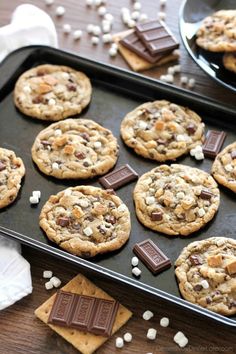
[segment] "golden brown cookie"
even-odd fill
[[[78,187],[69,188],[60,192],[56,195],[52,195],[43,207],[40,215],[39,222],[40,226],[45,232],[48,238],[70,253],[86,258],[92,257],[99,254],[117,250],[125,244],[129,237],[131,227],[130,220],[130,214],[128,208],[114,192],[110,190],[105,190],[91,186],[76,186]]]
[[[25,175],[25,168],[23,162],[21,158],[17,157],[13,151],[6,149],[0,147],[0,209],[12,203],[16,198],[18,194],[21,184],[22,177]]]
[[[134,191],[134,199],[137,216],[141,223],[151,229],[170,235],[180,235],[187,236],[205,226],[214,216],[218,209],[220,200],[220,194],[216,183],[212,177],[207,173],[201,170],[184,165],[178,164],[173,164],[169,166],[163,165],[157,167],[141,176],[136,185]]]
[[[192,242],[186,247],[182,251],[175,263],[176,267],[175,271],[179,284],[179,288],[182,295],[186,300],[215,312],[225,315],[231,315],[236,314],[236,299],[235,295],[236,283],[236,240],[224,237],[212,237],[204,240]]]
[[[144,103],[126,115],[121,124],[121,135],[124,142],[138,154],[146,158],[162,162],[169,160],[174,160],[178,157],[189,152],[194,147],[202,144],[204,137],[204,124],[196,113],[185,107],[163,100],[151,102]]]
[[[97,123],[91,120],[85,119],[68,119],[52,124],[40,132],[36,138],[32,148],[32,158],[40,170],[47,175],[53,176],[60,179],[79,178],[84,179],[104,174],[110,170],[115,164],[118,157],[119,147],[116,140],[111,131],[101,126]]]
[[[92,89],[89,78],[83,73],[66,66],[62,66],[45,64],[38,66],[27,71],[22,74],[16,83],[14,93],[14,102],[18,109],[25,114],[34,118],[51,121],[57,121],[80,113],[90,102]]]
[[[223,57],[223,64],[226,69],[231,71],[235,73],[236,73],[236,52],[232,53],[225,53]]]

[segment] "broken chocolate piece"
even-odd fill
[[[171,51],[179,47],[179,45],[170,31],[164,23],[160,21],[156,20],[151,20],[153,21],[143,23],[136,25],[135,29],[138,36],[145,46],[149,51],[151,55],[162,53],[167,51]]]
[[[205,143],[204,141],[203,148],[203,152],[205,156],[211,158],[215,158],[221,149],[221,148],[226,137],[226,133],[223,131],[219,131],[209,130],[207,133]]]
[[[151,214],[151,220],[154,221],[161,221],[163,218],[163,213],[160,211],[153,211]]]
[[[205,200],[210,200],[213,195],[211,192],[205,189],[202,189],[202,190],[199,197]]]
[[[232,159],[236,159],[236,150],[233,150],[231,153],[231,157]]]
[[[146,60],[151,63],[155,63],[157,62],[167,54],[168,54],[172,51],[171,50],[165,53],[166,54],[160,53],[162,54],[151,55],[145,46],[139,38],[135,32],[132,33],[125,37],[120,41],[121,44],[132,51],[137,54],[142,58]]]
[[[196,291],[201,291],[203,288],[204,287],[200,284],[197,284],[192,288]]]
[[[140,259],[151,271],[154,275],[170,267],[171,265],[170,259],[163,253],[151,239],[148,239],[134,245],[133,251]]]
[[[0,162],[0,171],[4,171],[2,170],[6,169],[6,165],[4,163]]]
[[[98,179],[100,183],[104,188],[109,189],[113,189],[113,190],[117,189],[122,186],[137,179],[138,178],[138,174],[127,164],[126,164]]]
[[[79,152],[75,153],[75,155],[79,160],[84,159],[85,159],[86,155],[82,152]]]
[[[202,260],[200,256],[198,255],[191,255],[189,258],[192,265],[200,265],[202,264]]]
[[[59,217],[57,220],[57,224],[61,226],[61,227],[65,227],[69,225],[70,221],[70,219],[65,217]]]
[[[195,133],[196,129],[196,126],[192,123],[190,123],[186,128],[187,132],[191,135]]]
[[[117,301],[98,298],[96,297],[81,295],[60,290],[57,294],[49,316],[48,323],[64,327],[74,328],[82,331],[104,336],[110,336],[112,332],[112,329],[119,305]]]

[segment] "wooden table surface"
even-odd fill
[[[167,353],[186,352],[195,354],[202,353],[236,353],[235,329],[222,325],[210,320],[161,300],[152,298],[137,291],[111,281],[93,277],[91,280],[108,292],[133,311],[134,315],[125,327],[116,334],[121,336],[128,331],[133,334],[133,341],[120,350],[115,348],[115,337],[110,338],[97,353],[101,354],[122,353],[136,354],[149,353]],[[9,308],[0,312],[0,354],[42,354],[46,353],[57,354],[73,354],[77,352],[74,348],[34,317],[34,310],[51,295],[45,289],[42,274],[43,270],[50,269],[61,279],[64,284],[77,274],[78,270],[74,265],[62,262],[57,259],[24,246],[23,251],[24,257],[30,262],[31,266],[34,290],[32,294]],[[60,47],[94,59],[119,66],[125,68],[129,68],[120,56],[111,59],[108,54],[107,46],[101,43],[95,48],[91,43],[85,31],[88,23],[99,24],[100,18],[95,10],[86,8],[84,0],[72,0],[62,1],[56,0],[51,7],[46,7],[43,0],[27,1],[38,6],[49,13],[54,20],[58,33]],[[182,74],[196,79],[196,85],[194,91],[227,104],[235,104],[235,94],[227,90],[216,83],[203,72],[191,59],[181,43],[181,60]],[[126,0],[108,0],[107,9],[115,16],[114,33],[125,29],[120,19],[120,8],[124,6],[129,7],[133,2]],[[166,22],[179,39],[178,26],[178,12],[181,0],[169,1],[166,7],[167,18]],[[11,14],[16,6],[26,1],[23,0],[1,0],[0,5],[0,26],[8,24],[10,20]],[[62,23],[70,23],[74,29],[82,29],[85,33],[80,41],[73,41],[72,36],[65,36],[62,32]],[[147,13],[151,19],[160,11],[159,1],[145,0],[142,4],[142,12]],[[184,349],[180,349],[173,341],[174,334],[180,330],[189,338],[189,345]],[[151,342],[146,339],[146,333],[149,326],[157,329],[158,334],[155,342]],[[167,66],[145,72],[144,74],[155,78],[166,72]],[[155,314],[154,318],[149,322],[145,322],[140,318],[145,309],[151,309]],[[66,9],[65,15],[61,18],[55,17],[55,8],[59,5],[64,5]],[[170,317],[170,325],[167,329],[159,326],[159,319],[164,316]],[[179,84],[179,76],[174,84]]]

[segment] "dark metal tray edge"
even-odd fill
[[[185,308],[196,312],[230,326],[236,327],[235,321],[229,318],[220,315],[200,307],[168,293],[157,289],[149,285],[143,284],[136,280],[110,270],[80,258],[53,247],[49,245],[45,245],[40,242],[35,240],[33,241],[28,237],[0,226],[0,234],[7,237],[10,237],[32,247],[78,265],[84,268],[100,274],[106,277],[110,277],[120,282],[130,285],[147,293],[151,294]],[[53,52],[72,56],[76,59],[87,62],[93,66],[99,66],[119,76],[120,75],[127,77],[133,81],[138,81],[144,84],[155,85],[155,88],[159,87],[163,91],[168,93],[173,92],[180,97],[183,96],[188,98],[198,103],[201,102],[206,104],[206,100],[203,96],[188,91],[183,89],[179,89],[167,84],[164,84],[153,79],[147,78],[139,74],[129,72],[128,70],[120,69],[116,67],[91,60],[84,57],[77,56],[74,53],[66,52],[45,46],[31,46],[18,49],[10,54],[0,65],[1,72],[3,72],[2,78],[4,83],[0,82],[0,90],[4,91],[7,85],[8,81],[12,76],[17,75],[16,71],[10,72],[12,68],[11,65],[7,66],[10,60],[17,55],[22,55],[22,59],[24,60],[36,50],[54,51]],[[231,115],[235,115],[234,108],[229,106],[223,107],[213,100],[209,100],[207,103],[210,108],[222,111]]]

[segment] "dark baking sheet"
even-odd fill
[[[222,61],[224,53],[214,53],[201,48],[196,45],[196,33],[201,24],[203,19],[208,16],[219,10],[236,9],[236,0],[185,0],[182,4],[179,16],[179,21],[180,33],[184,44],[191,57],[208,75],[222,85],[236,92],[236,74],[224,68]]]
[[[208,101],[200,96],[142,76],[99,63],[61,51],[47,47],[34,46],[22,48],[11,54],[1,65],[0,100],[0,146],[14,150],[24,161],[26,168],[26,173],[20,193],[14,204],[0,211],[0,234],[15,238],[24,243],[76,264],[88,272],[96,272],[97,274],[113,278],[165,299],[232,326],[236,326],[236,317],[227,318],[201,308],[181,299],[174,273],[174,266],[155,277],[142,263],[140,266],[142,273],[139,281],[131,275],[131,258],[133,254],[132,249],[135,243],[150,238],[169,256],[173,264],[183,247],[192,241],[199,240],[212,236],[228,236],[235,237],[236,231],[236,199],[234,194],[221,187],[221,202],[219,211],[213,221],[200,231],[189,237],[169,237],[151,231],[140,224],[136,219],[132,197],[132,193],[135,182],[120,189],[116,192],[128,206],[132,217],[132,229],[129,242],[119,251],[95,258],[91,260],[84,260],[63,251],[49,241],[38,226],[38,218],[41,208],[47,200],[49,196],[69,186],[80,184],[89,184],[100,186],[96,179],[84,182],[66,181],[59,181],[53,178],[49,178],[40,173],[32,162],[30,150],[36,135],[49,124],[25,116],[15,109],[13,102],[13,90],[17,77],[26,70],[39,64],[46,63],[68,65],[84,72],[92,79],[93,93],[91,104],[80,116],[92,119],[112,130],[119,141],[120,147],[120,155],[117,166],[128,163],[141,175],[156,166],[156,162],[148,161],[138,156],[125,146],[121,140],[119,134],[120,123],[125,114],[140,104],[149,100],[162,99],[168,99],[178,104],[186,105],[195,110],[201,115],[208,128],[223,129],[227,132],[226,145],[236,140],[236,113],[233,107],[225,107],[212,101]],[[212,160],[206,159],[201,163],[189,157],[179,158],[178,162],[210,171]],[[29,200],[32,190],[41,190],[42,196],[39,206],[34,207],[30,205]]]

